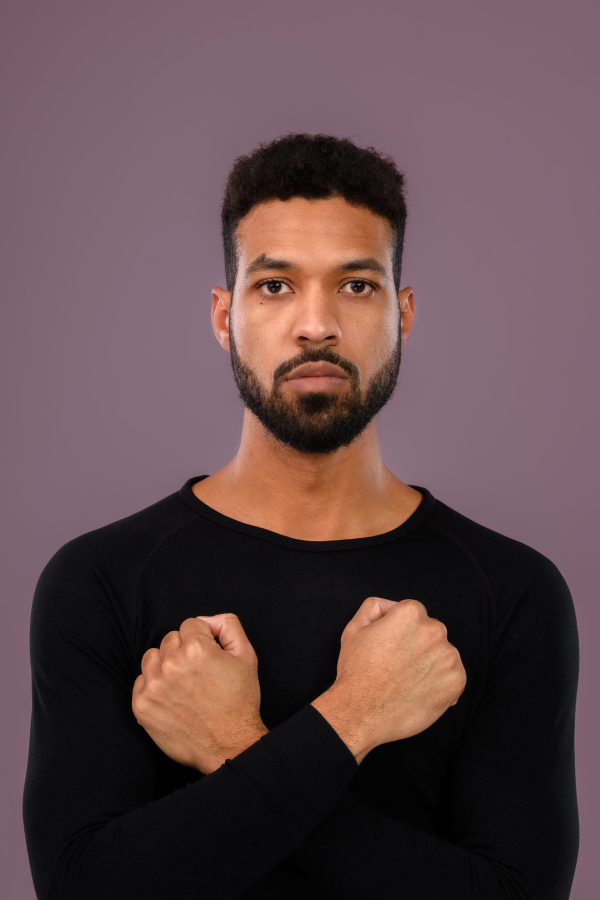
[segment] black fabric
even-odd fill
[[[38,579],[31,612],[32,720],[22,812],[33,879],[39,900],[94,900],[244,898],[399,898],[409,900],[567,900],[580,846],[574,755],[574,729],[579,660],[577,624],[571,592],[555,564],[535,549],[474,522],[414,484],[424,497],[415,512],[397,528],[382,535],[339,541],[302,541],[236,521],[206,506],[191,491],[197,475],[176,492],[136,513],[68,541],[49,560]],[[448,640],[458,648],[469,681],[458,702],[420,735],[376,747],[359,766],[342,739],[310,702],[334,683],[341,630],[368,596],[417,599],[448,628]],[[236,612],[258,656],[263,720],[271,732],[208,776],[170,760],[135,720],[130,699],[143,654],[190,616]]]

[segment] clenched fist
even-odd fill
[[[360,762],[369,751],[378,745],[416,735],[434,723],[451,705],[455,705],[466,686],[466,674],[457,648],[447,641],[447,627],[439,620],[428,616],[425,606],[417,599],[405,599],[399,602],[371,596],[365,600],[342,633],[336,680],[332,686],[312,703],[332,724]]]
[[[142,674],[135,680],[132,697],[132,709],[137,720],[161,749],[175,761],[208,774],[252,744],[268,731],[260,716],[260,691],[257,656],[236,614],[227,613],[218,615],[184,619],[179,631],[170,631],[163,639],[159,648],[148,648],[141,661]]]

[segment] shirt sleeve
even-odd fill
[[[157,761],[161,752],[134,718],[131,701],[134,680],[129,621],[109,575],[83,551],[77,538],[62,547],[46,565],[36,585],[31,611],[30,632],[32,703],[29,752],[23,797],[23,819],[32,876],[38,900],[128,900],[132,897],[202,900],[239,897],[288,856],[331,810],[358,770],[355,758],[330,725],[310,704],[209,775],[201,776],[172,792],[160,797]]]
[[[579,848],[579,826],[575,776],[574,731],[579,664],[578,634],[572,597],[562,575],[551,561],[542,556],[531,585],[500,612],[489,671],[481,702],[466,727],[450,765],[447,794],[449,833],[444,839],[403,823],[401,809],[394,819],[369,806],[347,789],[332,811],[293,854],[290,859],[332,896],[351,900],[401,898],[405,900],[569,900]]]

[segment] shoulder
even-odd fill
[[[511,537],[478,522],[444,503],[438,499],[430,517],[431,526],[447,539],[453,542],[464,553],[472,556],[474,562],[479,563],[494,582],[509,585],[524,585],[530,580],[542,577],[551,581],[559,582],[564,579],[556,564],[547,556],[529,544]]]
[[[470,557],[487,581],[492,610],[489,671],[490,682],[513,685],[514,690],[523,690],[525,684],[534,686],[543,681],[547,695],[558,696],[561,691],[567,695],[570,708],[574,706],[579,670],[579,636],[574,601],[566,580],[554,561],[534,547],[485,526],[437,501],[432,518],[432,526]]]
[[[197,515],[182,502],[176,492],[133,513],[81,534],[67,541],[55,551],[44,567],[41,576],[55,576],[65,570],[73,573],[77,571],[92,570],[117,579],[141,565],[160,547],[163,542],[196,519]]]
[[[554,561],[533,546],[504,534],[482,524],[437,500],[430,519],[432,527],[447,540],[453,542],[458,551],[466,555],[479,570],[492,596],[495,608],[496,623],[499,629],[511,621],[515,625],[519,620],[523,626],[543,621],[557,629],[561,627],[571,628],[575,627],[575,613],[572,595],[563,574]]]
[[[105,634],[107,644],[111,633],[120,635],[124,647],[132,647],[136,627],[135,594],[139,580],[145,568],[170,538],[174,537],[196,518],[196,513],[183,503],[176,492],[134,513],[74,537],[60,546],[47,561],[40,573],[34,591],[31,612],[31,635],[36,644],[42,640],[49,646],[49,641],[71,639],[92,644]]]

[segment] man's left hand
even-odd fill
[[[232,613],[184,619],[179,631],[170,631],[163,639],[159,648],[149,648],[141,660],[142,673],[133,684],[132,709],[137,720],[161,749],[175,761],[208,774],[255,742],[268,731],[260,716],[260,691],[257,656],[237,616]]]

